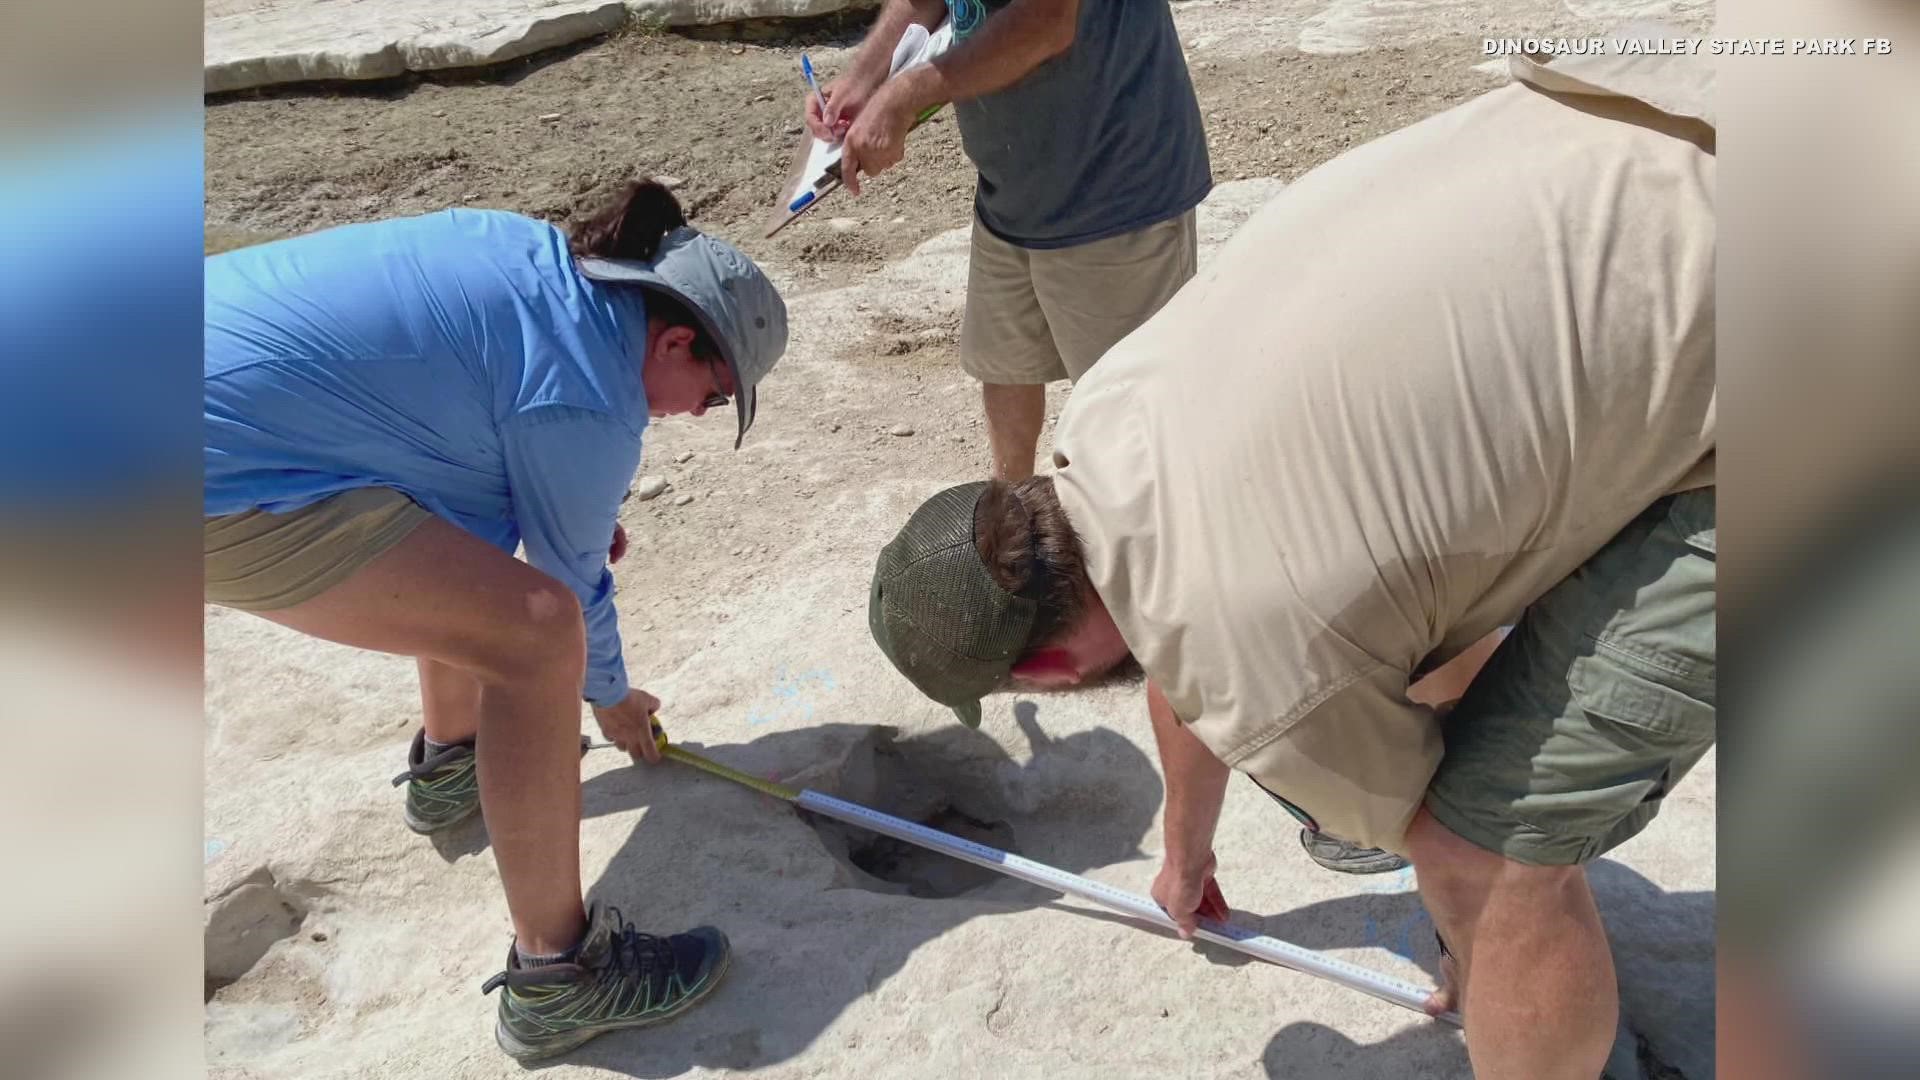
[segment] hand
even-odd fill
[[[896,164],[903,158],[905,139],[912,125],[913,116],[904,99],[883,87],[856,117],[844,136],[840,166],[841,181],[856,198],[860,193],[859,172],[864,169],[869,176],[877,175]]]
[[[1150,895],[1177,924],[1179,937],[1190,940],[1202,916],[1224,921],[1229,915],[1224,899],[1212,877],[1217,861],[1210,850],[1203,860],[1191,867],[1184,867],[1172,859],[1165,861],[1150,890]]]
[[[877,78],[855,71],[840,76],[825,85],[818,96],[809,90],[804,94],[804,112],[806,126],[813,137],[834,143],[844,137],[852,122],[863,110],[884,77]],[[820,101],[823,94],[828,105],[823,113]]]
[[[653,718],[660,706],[660,700],[643,690],[633,689],[620,704],[607,708],[594,707],[594,714],[605,738],[630,755],[649,764],[658,764],[662,759],[662,753],[655,740]]]
[[[628,541],[626,532],[623,525],[616,523],[609,551],[608,564],[617,564],[628,550]]]

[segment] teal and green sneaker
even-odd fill
[[[404,815],[407,826],[417,833],[428,834],[444,829],[468,818],[481,808],[473,739],[452,746],[428,756],[424,728],[416,733],[409,752],[407,771],[394,778],[394,786],[407,785]]]
[[[724,934],[709,926],[665,937],[642,933],[624,920],[618,909],[596,903],[590,913],[586,936],[568,961],[523,968],[516,950],[510,948],[506,970],[485,982],[483,993],[502,988],[495,1039],[507,1055],[522,1061],[549,1057],[569,1051],[606,1032],[663,1023],[688,1010],[711,993],[730,965],[730,946]]]

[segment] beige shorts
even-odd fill
[[[278,610],[294,606],[331,588],[400,542],[433,515],[401,493],[390,488],[370,487],[347,491],[286,514],[272,514],[254,510],[204,520],[204,593],[207,603],[250,611]]]
[[[1043,250],[1023,249],[996,236],[976,221],[973,225],[968,287],[960,343],[962,369],[984,382],[998,384],[1035,384],[1081,377],[1105,352],[1156,313],[1195,273],[1197,262],[1196,211],[1131,232],[1069,248]]]

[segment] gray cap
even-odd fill
[[[660,290],[684,304],[701,319],[708,334],[719,346],[737,387],[734,399],[738,422],[737,450],[756,414],[757,387],[785,351],[787,340],[786,305],[773,284],[753,261],[731,244],[684,225],[666,234],[653,261],[588,257],[576,260],[583,275],[598,281],[635,284]]]

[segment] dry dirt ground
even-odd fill
[[[830,285],[898,258],[926,238],[969,221],[973,180],[949,109],[911,135],[908,160],[855,199],[842,192],[770,241],[759,228],[792,162],[802,99],[798,54],[808,52],[826,77],[849,56],[861,30],[828,23],[777,41],[706,40],[637,30],[470,76],[406,79],[376,87],[298,88],[238,94],[210,102],[206,117],[209,245],[226,245],[364,219],[468,205],[510,209],[563,222],[592,208],[631,177],[679,177],[678,195],[696,223],[739,240],[754,258],[792,270],[801,283]],[[1421,118],[1494,84],[1474,69],[1479,39],[1463,37],[1348,56],[1317,56],[1290,50],[1221,59],[1195,58],[1192,73],[1203,106],[1216,179],[1291,178],[1353,145]],[[842,233],[827,226],[828,218],[852,218],[860,225]]]
[[[843,194],[770,241],[758,228],[789,164],[798,130],[800,50],[831,72],[857,33],[829,22],[785,38],[727,41],[634,31],[468,77],[254,93],[207,103],[208,250],[351,221],[474,204],[567,219],[633,176],[671,175],[697,223],[742,242],[788,294],[793,345],[764,389],[756,432],[736,454],[725,419],[668,419],[650,429],[642,472],[669,480],[669,494],[622,511],[633,548],[615,572],[633,682],[662,696],[669,732],[735,766],[919,818],[1140,893],[1158,868],[1161,789],[1137,684],[1066,696],[994,697],[979,733],[917,696],[879,657],[865,631],[865,591],[875,553],[925,495],[986,471],[976,390],[954,363],[972,179],[949,117],[912,135],[908,159],[857,200]],[[554,1068],[555,1075],[661,1077],[745,1071],[773,1077],[1466,1076],[1459,1033],[1315,979],[1195,948],[1042,892],[804,820],[766,799],[677,767],[636,770],[599,753],[584,762],[583,868],[589,888],[654,930],[713,920],[734,938],[737,965],[713,1000],[667,1028],[600,1039]],[[411,664],[300,638],[249,616],[208,609],[206,855],[209,950],[207,1056],[215,1077],[524,1077],[494,1049],[480,981],[498,970],[510,930],[480,822],[428,842],[405,831],[391,786],[419,713]],[[1264,41],[1227,7],[1182,13],[1183,37],[1215,35],[1190,54],[1220,187],[1201,212],[1202,261],[1284,181],[1352,146],[1497,84],[1480,70],[1478,28],[1331,56]],[[1594,883],[1615,942],[1629,1035],[1618,1074],[1711,1076],[1714,764],[1711,755],[1650,830],[1594,868]],[[1220,880],[1242,924],[1417,983],[1432,981],[1433,940],[1407,872],[1360,880],[1317,871],[1296,848],[1291,823],[1248,785],[1234,784],[1221,822]]]

